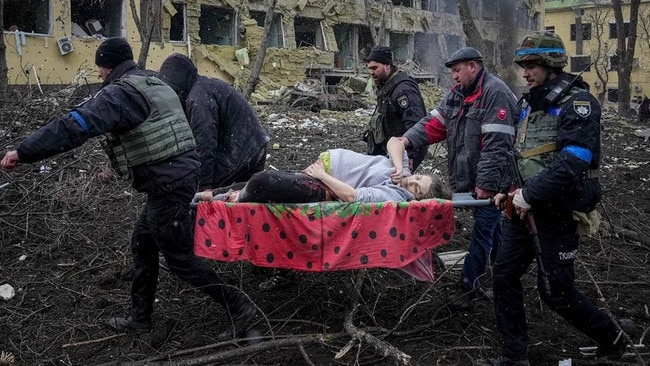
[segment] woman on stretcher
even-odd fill
[[[442,180],[437,174],[425,175],[411,175],[408,166],[408,157],[403,144],[395,138],[391,138],[387,145],[388,157],[366,155],[343,149],[332,149],[320,154],[319,159],[300,173],[273,171],[264,171],[256,173],[248,182],[214,190],[214,194],[229,191],[219,198],[232,202],[293,203],[302,203],[326,201],[363,202],[406,201],[433,198],[450,199],[451,195]]]

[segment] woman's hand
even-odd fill
[[[325,169],[324,165],[320,159],[319,159],[304,170],[304,173],[314,178],[318,179],[322,179],[323,177],[328,175],[325,170]]]
[[[397,169],[397,167],[396,166],[395,172],[390,175],[391,180],[394,184],[398,184],[401,182],[403,175],[403,169]]]

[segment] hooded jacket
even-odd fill
[[[199,190],[221,187],[234,176],[238,176],[242,170],[247,170],[249,165],[265,158],[266,146],[270,138],[266,130],[261,126],[255,112],[240,92],[224,81],[198,75],[196,67],[188,57],[180,54],[174,54],[167,58],[160,68],[159,77],[169,84],[177,93],[182,102],[196,141],[201,167],[199,177]]]
[[[150,108],[145,97],[134,87],[126,83],[115,83],[121,78],[128,75],[147,75],[130,59],[119,64],[107,77],[97,95],[36,131],[24,140],[18,148],[18,154],[21,161],[34,162],[80,146],[89,138],[108,133],[120,134],[133,129],[145,121],[150,116]],[[171,190],[196,173],[199,165],[195,149],[191,150],[159,162],[139,165],[133,168],[133,187],[140,192],[157,193]],[[169,87],[169,94],[173,92]]]

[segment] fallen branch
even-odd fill
[[[62,348],[76,347],[100,343],[105,341],[114,339],[126,335],[126,333],[121,333],[113,335],[97,339],[84,341],[80,342],[70,343],[64,344],[63,343]]]
[[[317,336],[309,335],[269,341],[265,342],[207,355],[183,360],[169,361],[170,360],[152,361],[149,359],[130,362],[116,361],[100,365],[101,366],[174,366],[194,366],[207,365],[226,361],[245,356],[250,356],[268,350],[276,350],[279,348],[290,346],[302,346],[311,344],[322,343],[331,338],[335,338],[341,336],[341,334],[326,335]]]
[[[360,341],[363,341],[371,345],[378,350],[381,355],[393,358],[401,365],[408,365],[412,357],[386,342],[381,340],[374,336],[357,328],[353,324],[353,316],[356,311],[357,306],[347,315],[344,323],[344,327],[349,334],[354,338]]]
[[[617,226],[609,223],[605,221],[603,224],[606,230],[616,235],[618,235],[625,239],[640,242],[644,244],[650,244],[650,238],[647,236],[634,231]]]
[[[336,358],[341,358],[351,349],[355,340],[368,343],[376,349],[383,357],[390,357],[396,360],[398,364],[405,365],[409,364],[411,357],[392,345],[354,326],[353,321],[354,315],[357,309],[360,305],[361,290],[366,274],[366,270],[361,270],[357,276],[354,292],[351,297],[352,308],[346,316],[344,323],[344,328],[353,339],[346,345],[345,349],[338,352]]]

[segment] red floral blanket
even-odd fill
[[[222,261],[247,260],[257,266],[284,268],[306,271],[327,271],[379,267],[401,269],[421,280],[433,281],[431,249],[448,243],[454,232],[453,208],[451,201],[439,200],[367,203],[326,202],[303,204],[278,204],[230,203],[219,201],[198,203],[195,230],[195,255]]]

